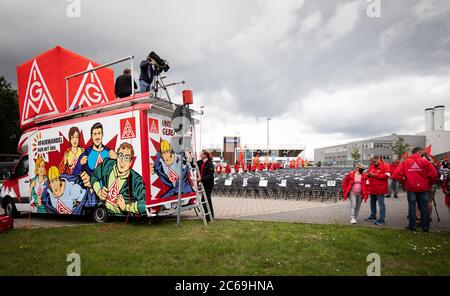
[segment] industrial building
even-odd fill
[[[225,162],[233,163],[237,160],[239,160],[240,150],[242,148],[244,155],[244,159],[246,162],[251,160],[259,153],[261,157],[269,157],[274,160],[289,158],[296,158],[300,154],[305,151],[305,145],[277,144],[269,144],[269,155],[267,152],[267,145],[262,144],[258,145],[246,144],[241,144],[241,140],[239,136],[225,136],[224,138],[223,145],[204,145],[202,148],[210,151],[213,157],[221,158]]]
[[[429,108],[425,109],[425,131],[416,135],[400,135],[394,134],[386,136],[378,137],[355,141],[344,144],[320,148],[314,150],[314,160],[317,164],[319,160],[323,165],[334,166],[352,166],[354,161],[351,155],[354,147],[358,147],[361,155],[361,160],[365,165],[369,164],[371,157],[378,155],[383,157],[387,162],[391,162],[394,157],[392,147],[399,137],[403,138],[405,143],[409,145],[409,151],[415,147],[425,147],[432,145],[432,153],[439,161],[450,156],[450,131],[445,130],[445,106],[441,105],[433,108]]]
[[[426,136],[426,140],[425,147],[432,145],[432,154],[435,155],[438,160],[442,160],[446,157],[448,158],[450,155],[450,130],[445,130],[445,106],[441,105],[433,108],[429,108],[425,109],[425,132],[418,134]]]

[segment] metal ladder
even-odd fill
[[[208,199],[207,198],[203,183],[199,180],[201,180],[201,174],[197,164],[194,160],[193,163],[193,167],[191,164],[191,171],[196,192],[196,197],[197,205],[199,205],[193,209],[198,217],[198,215],[197,209],[198,207],[205,226],[208,224],[207,218],[206,218],[209,214],[210,221],[213,222],[214,220],[211,211]],[[206,206],[206,214],[204,211],[204,206],[203,208],[204,203]]]

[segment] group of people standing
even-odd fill
[[[274,171],[279,170],[283,168],[282,164],[279,162],[248,162],[247,164],[243,163],[242,164],[237,160],[233,166],[228,163],[219,163],[215,166],[215,170],[216,174],[223,174],[230,175],[234,169],[234,173],[245,172],[268,171]]]
[[[391,197],[398,198],[398,192],[400,185],[407,191],[408,209],[408,224],[407,229],[415,232],[417,227],[421,227],[424,232],[429,232],[430,226],[432,204],[439,179],[439,168],[437,163],[434,163],[425,150],[419,147],[412,149],[412,155],[403,161],[396,160],[388,166],[379,156],[374,156],[367,171],[362,163],[356,165],[354,170],[346,175],[343,181],[342,186],[344,200],[350,199],[350,223],[355,224],[363,200],[366,201],[370,198],[370,216],[364,220],[372,222],[376,225],[384,225],[386,221],[386,212],[385,197]],[[442,190],[446,196],[445,199],[450,214],[450,189],[448,177],[444,180]]]

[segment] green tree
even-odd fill
[[[392,148],[393,152],[393,154],[397,156],[399,160],[409,149],[409,144],[408,144],[404,142],[404,138],[399,136],[395,142],[394,143]]]
[[[13,89],[11,84],[2,76],[0,76],[0,117],[2,140],[2,145],[0,145],[0,153],[15,154],[17,153],[17,146],[18,142],[21,132],[19,125],[19,118],[18,99],[17,90]]]
[[[358,145],[355,145],[353,148],[352,152],[351,153],[352,159],[355,161],[353,162],[358,162],[361,158],[360,150],[359,149]]]

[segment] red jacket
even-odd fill
[[[450,181],[450,176],[449,176],[444,180],[443,184],[442,189],[445,195],[445,203],[447,207],[450,207],[450,192],[448,191],[447,190],[447,185]]]
[[[374,175],[373,177],[369,176],[368,179],[367,186],[368,194],[379,195],[383,195],[388,193],[389,166],[384,163],[379,163],[381,164],[377,167],[371,165],[368,170],[369,173],[373,173]]]
[[[401,163],[396,174],[392,177],[397,180],[398,180],[404,184],[405,189],[410,192],[426,192],[431,190],[431,185],[437,182],[439,177],[438,173],[435,167],[428,161],[418,154],[413,154],[407,159]]]
[[[227,164],[225,168],[225,172],[226,174],[230,174],[231,173],[231,169],[229,165]]]
[[[216,166],[216,173],[221,174],[222,172],[222,167],[220,164]]]
[[[235,172],[238,173],[240,168],[240,165],[239,164],[235,164],[234,167]]]
[[[355,171],[350,171],[345,177],[343,181],[342,186],[344,201],[347,199],[351,191],[354,184]],[[366,174],[362,174],[361,177],[361,188],[363,196],[364,201],[366,201],[368,197],[367,183],[368,177]]]
[[[259,166],[259,171],[263,171],[265,168],[265,164],[264,163],[260,163]]]
[[[390,164],[389,165],[389,170],[391,177],[396,174],[400,165],[401,164],[394,165],[396,164],[392,163]]]

